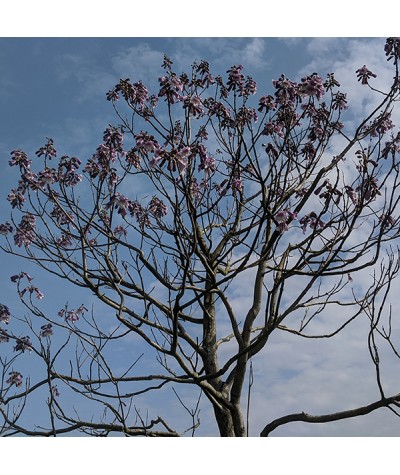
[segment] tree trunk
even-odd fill
[[[218,406],[214,406],[214,413],[221,437],[245,437],[246,435],[244,424],[242,423],[243,419],[241,409],[240,407],[235,407],[230,410],[226,408],[222,409]]]

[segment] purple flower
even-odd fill
[[[9,342],[9,337],[7,333],[2,329],[0,327],[0,343],[5,343]]]
[[[236,91],[237,90],[241,92],[243,91],[244,87],[244,77],[242,73],[241,72],[244,66],[240,65],[234,65],[227,71],[228,75],[227,88],[228,91],[232,90]]]
[[[32,285],[24,288],[20,293],[21,297],[27,292],[32,295],[34,292],[36,297],[36,298],[40,300],[44,298],[44,294],[36,287]]]
[[[294,213],[288,210],[279,210],[274,216],[274,218],[277,224],[277,228],[280,233],[282,233],[288,230],[289,228],[288,223],[290,220],[297,219],[297,213]]]
[[[31,160],[28,160],[26,153],[20,150],[13,150],[11,153],[12,158],[9,162],[9,166],[14,166],[18,165],[20,168],[21,172],[27,171],[29,169],[32,162]]]
[[[52,392],[54,396],[59,397],[60,395],[60,393],[57,387],[58,386],[53,386],[52,388]]]
[[[311,96],[316,96],[318,100],[322,100],[321,99],[325,92],[324,84],[322,78],[315,73],[310,76],[305,77],[301,79],[301,83],[299,86],[299,91],[302,95]]]
[[[257,84],[252,77],[248,76],[247,75],[246,82],[244,88],[243,95],[247,96],[256,94],[257,90]]]
[[[159,78],[159,82],[161,87],[158,96],[161,97],[165,97],[165,99],[168,103],[173,104],[179,102],[183,100],[182,94],[178,94],[183,90],[183,85],[180,79],[173,73],[168,76],[163,76]]]
[[[332,108],[335,110],[343,110],[348,108],[347,103],[347,95],[343,93],[339,92],[338,91],[335,95],[334,93],[332,104]]]
[[[20,182],[20,186],[17,188],[11,190],[7,197],[7,199],[11,204],[12,208],[17,208],[21,209],[24,202],[25,202],[25,198],[24,194],[25,190],[25,187],[22,182]]]
[[[373,73],[364,65],[363,67],[358,69],[356,72],[358,80],[359,81],[361,81],[361,84],[366,85],[368,84],[368,80],[372,77],[376,79],[377,75]]]
[[[49,323],[48,324],[41,326],[41,330],[40,335],[42,337],[48,337],[53,335],[53,332],[52,325],[53,324]]]
[[[314,211],[306,215],[300,220],[300,224],[303,231],[305,233],[308,225],[311,229],[319,230],[318,229],[322,230],[325,226],[325,223],[320,219]]]
[[[13,228],[11,224],[7,221],[3,224],[0,224],[0,234],[2,235],[6,235],[13,232]]]
[[[184,99],[184,105],[183,107],[188,110],[189,115],[196,117],[196,116],[200,117],[204,115],[204,110],[202,107],[202,102],[199,96],[186,96]]]
[[[39,157],[43,155],[44,155],[46,159],[50,159],[56,156],[56,151],[54,148],[54,143],[53,139],[45,137],[47,138],[47,143],[37,151],[36,150],[36,155]]]
[[[127,230],[124,226],[120,225],[117,225],[114,229],[114,234],[120,236],[127,236]]]
[[[356,205],[357,205],[359,201],[359,196],[357,192],[353,188],[349,186],[345,186],[345,191],[355,206]]]
[[[18,388],[19,387],[22,385],[23,379],[21,378],[23,378],[22,374],[16,371],[9,372],[10,378],[5,382],[11,385],[15,384]]]
[[[262,96],[259,101],[259,104],[258,111],[261,112],[265,111],[268,112],[277,108],[275,101],[274,103],[274,98],[270,95],[266,96]]]
[[[158,219],[160,219],[166,215],[167,213],[167,206],[158,198],[154,196],[150,202],[148,208],[150,213]]]
[[[27,350],[30,352],[32,351],[32,344],[30,341],[28,336],[21,338],[16,340],[16,344],[14,347],[14,351],[20,351],[24,353],[26,349]]]
[[[6,305],[2,304],[0,304],[0,322],[3,323],[8,324],[9,322],[10,317],[10,313],[9,309]]]
[[[198,165],[198,169],[199,171],[204,170],[205,174],[209,174],[216,170],[215,169],[215,159],[210,155],[209,154],[207,148],[202,144],[198,144],[197,147],[197,153],[199,154],[200,160],[200,164]]]
[[[36,220],[35,216],[27,212],[22,218],[14,236],[14,240],[16,245],[20,247],[24,246],[29,247],[35,239],[35,234]]]
[[[379,218],[379,222],[381,222],[383,228],[386,228],[394,226],[396,223],[396,219],[391,216],[391,215],[387,213],[383,213]]]
[[[400,57],[400,37],[391,37],[387,38],[386,43],[384,49],[385,53],[388,58],[387,60],[393,59],[394,60],[394,64],[396,64],[396,62]]]
[[[273,80],[273,84],[276,89],[276,93],[275,94],[277,102],[282,105],[286,105],[292,103],[294,103],[298,95],[298,86],[296,82],[293,82],[288,79],[282,74],[278,80]]]

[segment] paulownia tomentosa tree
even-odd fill
[[[28,258],[56,277],[87,290],[113,312],[112,322],[100,319],[96,310],[67,304],[57,313],[44,312],[35,300],[44,297],[25,271],[11,277],[29,313],[27,337],[12,329],[18,320],[4,302],[0,307],[2,349],[14,343],[12,356],[1,358],[0,414],[2,434],[55,435],[77,430],[97,436],[118,432],[127,435],[170,436],[180,435],[171,425],[167,407],[160,407],[161,416],[146,419],[135,404],[136,397],[171,385],[191,418],[192,434],[199,423],[197,407],[189,409],[179,397],[178,386],[194,386],[211,404],[220,436],[246,436],[246,382],[252,358],[267,347],[272,332],[291,332],[301,337],[333,337],[362,314],[370,319],[368,343],[381,396],[369,405],[314,417],[304,412],[286,415],[267,424],[261,434],[265,436],[280,425],[294,421],[327,422],[364,414],[384,406],[395,412],[400,403],[400,394],[385,394],[380,378],[377,338],[385,339],[398,357],[389,329],[380,324],[392,280],[398,273],[398,254],[393,242],[399,237],[399,222],[395,212],[399,199],[400,133],[396,133],[390,116],[399,98],[400,38],[388,38],[384,49],[395,75],[389,91],[379,91],[370,85],[376,76],[365,65],[356,71],[361,87],[369,88],[379,99],[371,112],[350,131],[341,122],[348,106],[346,95],[331,72],[324,81],[316,72],[295,83],[283,75],[273,82],[273,89],[256,99],[257,85],[250,76],[244,77],[242,65],[231,66],[226,77],[212,75],[207,61],[195,62],[188,73],[177,74],[170,59],[165,56],[157,94],[151,95],[143,83],[122,79],[107,95],[118,116],[118,125],[109,125],[97,150],[84,164],[76,157],[57,156],[52,138],[38,151],[35,166],[22,150],[14,150],[9,165],[19,170],[19,185],[8,194],[13,214],[0,227],[3,251]],[[152,355],[159,368],[155,372],[137,358],[113,368],[112,350],[130,341],[143,341],[147,361]],[[47,401],[48,421],[35,426],[24,426],[23,409],[39,390]],[[337,308],[346,318],[329,334],[313,334],[313,323],[330,308]],[[63,400],[63,392],[70,391],[105,411],[82,416]],[[233,304],[231,286],[242,280],[252,298],[246,311]],[[22,353],[40,359],[44,373],[26,377]],[[370,288],[351,291],[352,281],[369,268],[375,273]]]

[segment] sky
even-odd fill
[[[64,21],[60,34],[54,31],[52,22],[48,21],[36,32],[14,36],[8,32],[0,39],[0,191],[0,222],[8,218],[9,208],[5,199],[16,178],[14,171],[7,166],[11,151],[19,147],[31,155],[43,144],[46,137],[53,137],[60,152],[88,159],[101,141],[103,131],[108,124],[115,122],[115,115],[104,94],[122,78],[141,80],[155,89],[164,52],[171,57],[177,69],[185,70],[195,60],[207,59],[212,70],[222,74],[233,64],[243,64],[245,74],[252,74],[261,89],[272,92],[272,80],[283,74],[296,80],[315,71],[323,75],[333,71],[354,105],[349,113],[349,124],[360,116],[372,105],[367,95],[357,84],[354,71],[365,64],[378,74],[377,82],[384,86],[390,79],[390,71],[383,55],[384,40],[364,33],[359,38],[352,35],[328,38],[301,34],[297,38],[275,32],[274,37],[264,36],[258,22],[253,34],[245,27],[243,34],[230,28],[223,37],[215,26],[207,37],[196,31],[193,37],[184,30],[177,36],[169,36],[172,29],[162,30],[163,36],[124,31],[122,36],[115,28],[108,37],[103,37],[103,30],[92,30],[88,37],[83,28],[70,38]],[[379,397],[365,339],[365,328],[361,323],[334,340],[322,342],[296,341],[288,336],[272,340],[267,360],[261,358],[254,362],[255,382],[252,395],[251,434],[256,436],[270,419],[301,410],[314,414],[346,409],[371,402]],[[387,411],[380,410],[368,416],[324,425],[289,424],[276,431],[274,436],[289,437],[400,436],[400,420]],[[26,270],[26,263],[2,255],[0,273],[0,302],[19,309],[9,277],[20,270]],[[47,308],[62,307],[65,291],[59,285],[41,276],[40,284],[46,296]],[[390,393],[397,391],[398,361],[389,360],[385,364],[385,378]],[[213,435],[214,428],[208,424],[209,416],[204,408],[204,424],[198,434],[204,436]],[[238,299],[245,300],[238,287]],[[69,16],[69,12],[60,10],[59,14]],[[41,36],[45,30],[52,38]]]

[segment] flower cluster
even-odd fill
[[[278,80],[273,80],[273,84],[276,89],[275,95],[276,101],[279,105],[284,106],[289,105],[294,103],[298,97],[298,86],[296,82],[293,82],[288,79],[282,74]]]
[[[400,37],[388,37],[386,41],[384,49],[388,61],[392,59],[394,60],[394,64],[397,64],[396,63],[400,57]]]
[[[379,222],[381,223],[383,228],[388,228],[394,226],[396,223],[396,219],[388,213],[383,213],[379,218]]]
[[[4,223],[0,223],[0,234],[2,235],[6,235],[13,232],[13,228],[11,224],[7,221]]]
[[[132,84],[129,79],[121,79],[118,85],[108,92],[106,96],[107,100],[114,102],[120,99],[119,93],[121,93],[126,101],[133,106],[137,108],[142,111],[146,109],[146,101],[150,100],[148,90],[141,81]]]
[[[364,85],[368,85],[368,82],[370,78],[375,78],[378,76],[377,75],[373,73],[364,65],[363,67],[358,69],[356,72],[358,80],[359,81],[361,81],[361,84]]]
[[[0,344],[9,342],[9,337],[6,331],[0,328]]]
[[[28,247],[34,242],[35,238],[36,219],[35,216],[30,213],[26,213],[22,218],[20,223],[17,228],[14,238],[15,244],[19,247],[25,246]]]
[[[167,213],[167,206],[158,198],[154,196],[153,196],[148,206],[148,209],[150,213],[158,219],[160,219],[166,215]]]
[[[67,305],[64,309],[62,309],[58,312],[58,316],[62,318],[67,322],[74,323],[80,319],[80,316],[83,316],[86,311],[88,311],[86,307],[82,304],[76,310],[72,309],[69,310]]]
[[[31,160],[28,160],[26,153],[20,150],[13,150],[11,153],[12,158],[9,162],[10,167],[11,166],[19,166],[20,168],[21,173],[22,173],[29,169],[32,162]]]
[[[42,326],[41,327],[40,336],[43,337],[48,337],[53,335],[53,332],[52,325],[53,324],[49,323]]]
[[[342,195],[342,192],[332,186],[328,179],[327,179],[323,181],[323,182],[320,186],[315,189],[314,194],[318,195],[320,199],[325,199],[326,202],[328,202],[332,199],[336,206],[339,202]]]
[[[315,73],[314,72],[311,76],[307,76],[302,78],[299,87],[299,91],[301,95],[310,96],[315,96],[319,102],[325,93],[324,83],[322,78]]]
[[[274,214],[274,219],[277,224],[277,230],[281,233],[288,231],[289,227],[289,223],[293,220],[297,219],[297,214],[296,212],[294,213],[288,210],[281,210]]]
[[[302,218],[300,220],[300,226],[304,233],[306,232],[307,226],[314,230],[321,230],[325,227],[325,223],[319,218],[317,214],[313,211]]]
[[[58,179],[66,186],[75,186],[82,181],[82,176],[76,172],[79,168],[81,164],[81,160],[75,157],[64,156],[60,158]]]
[[[171,73],[171,74],[167,76],[163,76],[159,78],[160,88],[158,96],[160,97],[164,97],[166,101],[170,104],[174,104],[174,103],[183,101],[183,97],[180,93],[182,92],[183,88],[183,84],[180,78],[178,78],[175,73]]]
[[[16,345],[14,347],[14,351],[21,351],[23,354],[27,349],[30,353],[32,350],[32,344],[28,336],[20,338],[19,337],[16,341]]]
[[[188,110],[188,114],[194,117],[202,117],[204,114],[204,110],[202,107],[202,101],[199,96],[195,95],[191,95],[193,96],[188,96],[184,97],[183,104],[184,102],[183,108]]]
[[[3,323],[8,324],[10,319],[10,312],[9,308],[5,305],[4,304],[0,304],[0,322]]]
[[[13,371],[9,373],[10,376],[5,383],[10,384],[11,387],[13,384],[18,387],[22,386],[23,381],[23,377],[22,374],[16,371]]]
[[[44,155],[45,159],[51,159],[56,156],[56,151],[54,147],[54,143],[53,139],[49,138],[46,137],[47,141],[45,145],[35,152],[38,157],[40,157]]]

